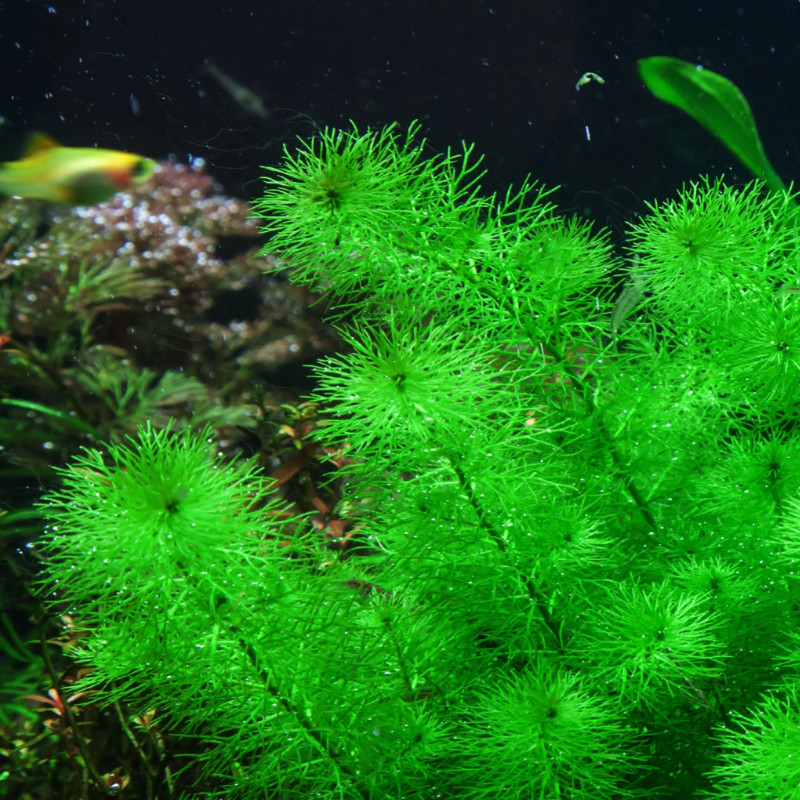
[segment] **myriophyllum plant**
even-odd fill
[[[412,130],[325,131],[268,172],[264,196],[255,206],[269,240],[300,282],[329,294],[348,349],[318,364],[315,399],[325,411],[316,435],[346,466],[343,509],[352,516],[354,547],[337,558],[297,519],[284,519],[257,470],[222,464],[204,435],[142,430],[138,440],[78,459],[65,473],[64,488],[45,502],[54,530],[44,546],[54,603],[67,603],[89,633],[79,656],[95,668],[81,685],[164,713],[175,733],[205,737],[204,785],[214,796],[256,798],[460,798],[795,797],[798,764],[774,744],[792,739],[800,720],[797,709],[800,522],[800,318],[798,237],[791,197],[756,184],[735,188],[703,179],[632,225],[624,259],[588,224],[556,215],[549,191],[533,183],[488,198],[479,191],[480,169],[470,149],[430,157]]]

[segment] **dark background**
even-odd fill
[[[0,3],[0,117],[0,157],[14,157],[27,131],[43,130],[69,145],[121,148],[156,157],[203,158],[228,191],[250,199],[259,193],[259,165],[277,162],[283,143],[314,132],[315,126],[378,125],[419,119],[434,151],[470,141],[486,156],[487,190],[520,182],[526,174],[563,188],[555,197],[561,207],[591,214],[615,228],[648,200],[674,193],[682,182],[703,173],[727,173],[734,182],[748,179],[746,171],[711,137],[677,111],[651,98],[636,74],[636,59],[657,54],[677,56],[724,74],[740,86],[753,107],[768,154],[784,180],[798,176],[797,67],[800,62],[800,4],[795,0],[724,2],[591,2],[587,0],[390,0],[196,1],[155,0],[9,0]],[[206,57],[258,94],[271,112],[265,121],[247,114],[202,67]],[[606,80],[575,90],[578,76],[591,69]]]

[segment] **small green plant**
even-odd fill
[[[75,687],[158,714],[188,742],[199,741],[197,793],[229,798],[399,800],[442,798],[751,798],[754,775],[776,775],[760,785],[778,800],[796,797],[796,778],[790,767],[775,773],[773,744],[790,733],[799,659],[796,568],[800,495],[800,305],[796,286],[800,254],[793,199],[756,183],[734,189],[712,179],[692,184],[632,226],[624,261],[590,225],[557,215],[548,190],[533,183],[488,198],[479,191],[480,165],[469,148],[432,158],[411,131],[326,131],[268,173],[265,196],[255,205],[270,243],[290,263],[295,281],[328,292],[348,350],[318,363],[314,401],[327,410],[315,434],[345,475],[338,516],[349,518],[348,547],[334,547],[301,517],[285,518],[254,468],[221,465],[208,434],[141,431],[138,438],[104,453],[89,451],[64,472],[64,487],[43,503],[52,531],[44,546],[52,604],[68,603],[86,631],[79,658],[95,670]]]

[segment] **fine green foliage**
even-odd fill
[[[778,194],[762,197],[756,188],[734,189],[706,181],[686,188],[677,199],[651,207],[651,212],[631,233],[631,255],[636,261],[636,274],[652,292],[651,304],[661,324],[692,339],[687,352],[693,358],[698,348],[708,347],[724,367],[724,374],[716,377],[716,387],[730,397],[737,397],[756,408],[784,409],[796,403],[800,361],[797,345],[800,327],[796,282],[800,261],[793,224],[793,201],[790,195]]]
[[[603,233],[557,215],[548,190],[529,182],[503,195],[483,196],[472,150],[431,157],[410,132],[326,131],[268,174],[266,193],[255,208],[297,282],[328,291],[348,350],[319,362],[314,400],[326,411],[315,432],[342,476],[339,518],[348,516],[347,549],[329,547],[301,520],[281,517],[252,469],[218,464],[202,437],[140,430],[139,440],[79,459],[44,506],[55,532],[44,548],[55,603],[67,598],[88,632],[80,657],[97,670],[78,684],[141,709],[157,707],[174,731],[203,742],[201,790],[220,798],[401,800],[516,798],[602,799],[749,797],[748,780],[770,774],[773,746],[795,723],[800,588],[795,577],[800,551],[800,345],[797,231],[792,197],[766,194],[760,182],[735,189],[704,178],[632,225],[623,261]],[[764,797],[795,798],[797,778],[786,764],[762,783]]]
[[[575,645],[578,653],[596,666],[597,675],[616,687],[622,696],[632,702],[661,704],[670,693],[685,691],[684,687],[708,682],[719,674],[724,652],[718,632],[719,622],[717,616],[708,610],[706,598],[701,594],[678,590],[669,582],[642,589],[637,586],[624,585],[610,589],[607,602],[589,611],[590,622],[585,637],[578,637]]]
[[[102,644],[100,661],[120,677],[144,670],[150,650],[170,652],[164,640],[177,626],[215,618],[218,606],[231,602],[225,553],[234,546],[243,565],[257,559],[262,549],[271,546],[265,539],[279,534],[282,526],[269,523],[276,501],[266,502],[262,480],[253,469],[242,465],[223,466],[214,452],[209,428],[199,434],[172,435],[169,427],[159,431],[149,426],[142,428],[137,439],[112,447],[107,457],[97,450],[88,450],[63,471],[63,486],[51,495],[45,507],[52,534],[39,544],[55,577],[50,588],[56,590],[58,581],[68,579],[71,597],[81,602],[81,625],[111,627],[115,634]],[[204,598],[201,608],[191,608],[198,595]],[[124,640],[119,634],[123,629],[129,634]],[[101,643],[95,638],[89,649]],[[158,611],[167,615],[158,621]]]
[[[712,772],[725,797],[737,800],[761,800],[768,797],[785,798],[797,797],[800,776],[797,755],[800,744],[800,688],[793,682],[778,693],[770,693],[746,715],[737,715],[737,727],[720,733],[721,745],[727,749],[721,762]]]
[[[616,776],[622,761],[629,768],[635,765],[636,755],[633,749],[625,750],[624,745],[632,740],[633,731],[626,729],[623,715],[617,704],[601,698],[574,673],[560,672],[545,662],[534,658],[529,670],[514,674],[504,683],[479,693],[462,712],[470,721],[466,729],[481,736],[482,746],[465,752],[461,769],[468,782],[485,788],[470,795],[496,798],[497,786],[502,786],[504,797],[515,798],[572,796],[626,796],[617,786]],[[507,760],[518,765],[515,774],[509,775]]]
[[[459,327],[449,322],[435,328],[420,321],[401,320],[392,314],[384,330],[377,328],[358,329],[346,335],[344,340],[353,348],[349,356],[330,359],[320,373],[320,386],[325,397],[336,404],[337,418],[326,422],[326,441],[357,449],[361,456],[396,453],[398,459],[412,459],[429,448],[444,449],[452,453],[463,450],[461,432],[453,427],[454,422],[469,429],[477,429],[487,414],[497,412],[499,395],[507,399],[504,389],[496,381],[497,371],[493,364],[488,341],[478,337],[467,339]],[[464,359],[465,352],[472,354],[469,360]]]

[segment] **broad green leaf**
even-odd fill
[[[711,71],[687,62],[669,57],[657,56],[639,60],[638,65],[640,74],[647,87],[657,98],[676,106],[688,114],[719,139],[760,179],[764,180],[773,191],[786,192],[787,188],[770,164],[763,149],[749,105],[740,90],[728,79]]]

